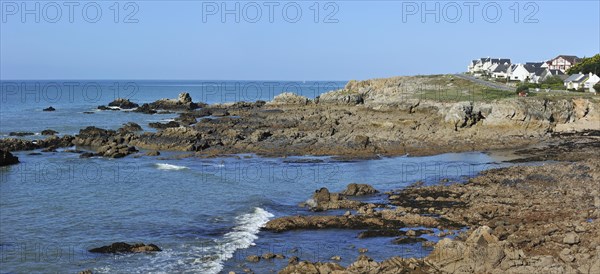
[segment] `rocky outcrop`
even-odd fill
[[[265,225],[265,229],[269,231],[278,232],[303,229],[385,229],[389,229],[402,227],[403,225],[400,221],[388,220],[372,216],[364,215],[351,215],[349,216],[294,216],[278,218],[270,221]]]
[[[48,135],[54,135],[58,134],[58,132],[54,130],[50,129],[45,129],[47,130],[43,130],[41,133],[41,135],[47,136]]]
[[[17,157],[13,155],[8,151],[2,150],[0,150],[0,166],[4,166],[13,165],[19,163],[18,157]]]
[[[121,109],[131,109],[139,107],[139,105],[130,101],[130,100],[123,98],[118,98],[108,104],[108,106],[114,107],[118,107]]]
[[[348,196],[358,196],[369,195],[378,193],[378,191],[371,186],[367,184],[360,184],[352,183],[347,186],[347,187],[341,194]]]
[[[330,193],[327,188],[322,188],[315,191],[311,199],[310,199],[301,205],[310,207],[314,211],[321,211],[333,209],[356,209],[365,204],[359,201],[351,200],[346,199],[344,196],[337,193]]]
[[[274,97],[272,101],[268,102],[267,101],[267,105],[298,105],[300,106],[307,105],[310,101],[307,97],[298,95],[290,92],[284,92]]]
[[[110,245],[91,249],[90,248],[89,252],[96,253],[135,253],[152,252],[163,251],[159,247],[154,244],[149,244],[147,245],[143,243],[128,244],[123,242],[117,242]]]
[[[56,109],[51,106],[47,108],[42,109],[44,110],[42,111],[50,112],[51,111],[55,111]]]
[[[122,127],[118,129],[118,132],[121,134],[131,133],[138,132],[143,130],[141,126],[136,123],[132,122],[125,123]]]
[[[161,99],[149,104],[149,108],[156,110],[173,110],[177,111],[192,110],[199,108],[203,106],[203,104],[193,103],[191,97],[188,92],[180,93],[177,99]]]

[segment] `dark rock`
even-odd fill
[[[174,121],[169,121],[168,123],[164,123],[156,122],[149,123],[149,125],[151,128],[162,129],[179,127],[180,126],[179,123],[178,123]]]
[[[79,158],[89,158],[94,156],[94,153],[89,152],[85,152],[85,153],[80,154]]]
[[[161,99],[150,104],[149,103],[150,108],[154,109],[171,110],[181,110],[179,111],[188,110],[193,110],[199,108],[200,104],[193,103],[190,94],[185,92],[178,95],[178,99]]]
[[[410,244],[415,243],[428,241],[426,239],[418,237],[398,237],[392,241],[392,243],[397,244]]]
[[[58,134],[58,132],[50,129],[45,129],[47,130],[44,130],[40,133],[43,135],[53,135]]]
[[[127,99],[121,98],[117,98],[112,102],[108,104],[108,106],[117,107],[118,107],[121,109],[128,109],[137,108],[139,105],[130,101]]]
[[[16,137],[31,136],[35,134],[31,132],[30,132],[11,132],[10,131],[9,136],[18,136]]]
[[[142,127],[138,124],[133,122],[129,122],[125,124],[118,130],[120,134],[124,133],[133,132],[142,131]]]
[[[144,103],[143,105],[139,107],[132,111],[146,114],[154,114],[158,112],[149,105],[150,104]]]
[[[42,109],[44,110],[42,111],[55,111],[56,109],[51,106],[47,108]]]
[[[163,251],[159,247],[153,244],[146,245],[143,243],[129,244],[122,242],[117,242],[110,245],[97,248],[90,249],[89,252],[96,253],[133,253],[150,252]]]
[[[1,150],[0,151],[0,166],[4,166],[11,165],[19,163],[18,157],[12,155],[9,151]]]

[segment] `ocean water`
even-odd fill
[[[336,254],[342,257],[341,264],[348,264],[358,256],[357,248],[369,248],[367,255],[379,260],[393,255],[424,256],[430,251],[418,245],[393,245],[390,238],[356,239],[359,231],[333,230],[274,233],[259,230],[267,221],[276,217],[297,214],[314,214],[297,205],[309,198],[316,189],[327,187],[332,191],[342,191],[348,183],[367,183],[382,191],[401,188],[419,180],[432,184],[446,178],[455,181],[463,181],[483,170],[504,165],[499,158],[479,152],[446,154],[426,157],[392,157],[375,160],[337,161],[329,157],[260,158],[254,155],[235,155],[230,157],[209,159],[187,158],[172,160],[179,152],[165,152],[159,157],[128,157],[121,159],[88,158],[79,160],[78,154],[61,151],[32,155],[30,151],[13,153],[20,158],[21,164],[0,168],[0,273],[74,273],[86,269],[101,273],[214,273],[233,271],[239,273],[248,267],[261,274],[275,271],[287,264],[287,259],[246,263],[244,257],[271,252],[298,257],[302,260],[327,260]],[[83,100],[49,102],[29,100],[33,91],[26,91],[25,101],[3,86],[0,113],[0,131],[4,137],[10,131],[39,132],[50,127],[64,134],[73,134],[83,127],[90,125],[116,129],[123,123],[132,121],[144,126],[151,121],[174,118],[172,115],[149,115],[113,111],[95,112],[96,105],[109,103],[113,97],[90,102]],[[139,90],[131,99],[137,103],[150,102],[160,98],[173,98],[183,91],[190,92],[195,101],[218,102],[201,94],[201,87],[205,82],[138,82]],[[121,241],[155,243],[164,251],[150,254],[109,255],[88,253],[88,249]],[[365,198],[374,201],[385,199],[383,194]],[[56,112],[42,112],[41,108],[52,105]],[[311,162],[298,161],[306,158],[316,159]],[[266,96],[259,99],[267,100],[273,97]],[[91,110],[94,114],[82,114]]]

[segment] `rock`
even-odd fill
[[[347,187],[341,194],[348,196],[360,196],[374,194],[379,192],[376,190],[371,186],[367,184],[360,184],[352,183],[347,186]]]
[[[309,103],[310,101],[307,97],[298,95],[290,92],[284,92],[274,97],[272,101],[268,102],[267,105],[305,105]]]
[[[297,256],[293,256],[288,260],[288,264],[297,264],[299,262],[299,258]]]
[[[277,256],[273,253],[266,253],[262,255],[262,259],[266,259],[267,260],[275,258]]]
[[[41,133],[41,135],[46,135],[44,136],[50,135],[54,135],[58,134],[58,132],[50,129],[45,129],[47,130],[43,130]]]
[[[139,107],[139,105],[128,100],[129,99],[122,98],[118,98],[108,104],[108,106],[117,107],[118,107],[121,109],[131,109]]]
[[[154,114],[158,112],[149,105],[151,104],[145,103],[143,105],[138,107],[134,110],[132,111],[146,114]]]
[[[130,133],[140,131],[142,131],[143,130],[141,126],[138,124],[133,122],[129,122],[125,124],[117,131],[121,134],[128,133]]]
[[[13,165],[19,163],[18,157],[14,156],[8,151],[4,150],[0,150],[0,166],[4,166]]]
[[[55,111],[56,109],[51,106],[47,108],[42,109],[44,110],[42,111]]]
[[[359,253],[364,253],[368,252],[368,249],[366,248],[360,248],[358,249]]]
[[[333,256],[329,259],[331,260],[340,261],[341,259],[341,257],[339,256]]]
[[[262,257],[260,257],[256,255],[251,255],[246,257],[246,261],[251,262],[259,262],[261,258]]]
[[[559,253],[559,258],[565,262],[569,263],[574,261],[575,259],[576,258],[572,255],[572,251],[570,249],[566,248],[565,248]]]
[[[252,142],[260,142],[268,138],[273,135],[267,130],[258,130],[254,132],[251,134],[250,139]]]
[[[413,230],[408,230],[406,233],[407,236],[411,236],[412,237],[416,236],[416,232]]]
[[[94,153],[89,152],[85,152],[81,154],[80,154],[79,158],[89,158],[94,156]]]
[[[134,253],[149,252],[153,252],[162,251],[159,247],[153,244],[146,245],[142,243],[129,244],[122,242],[117,242],[110,245],[97,248],[90,249],[89,252],[96,253]]]
[[[155,150],[150,151],[146,152],[146,154],[144,155],[149,156],[159,156],[160,154],[160,152]]]
[[[18,136],[16,137],[31,136],[35,134],[31,132],[30,132],[11,132],[10,131],[9,136]]]
[[[170,121],[166,123],[154,122],[149,123],[149,125],[151,128],[162,129],[171,128],[175,128],[180,126],[179,123],[178,123],[174,121]]]
[[[184,92],[179,94],[177,99],[161,99],[149,104],[149,109],[176,110],[181,111],[188,110],[193,110],[201,107],[201,104],[197,104],[193,102],[189,93]]]
[[[567,233],[563,239],[563,243],[571,245],[576,244],[578,244],[580,241],[580,239],[577,233],[571,232],[569,233]]]
[[[84,270],[77,273],[79,274],[92,274],[94,273],[90,270],[88,269],[86,270]]]

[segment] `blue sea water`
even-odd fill
[[[15,152],[22,163],[0,169],[0,273],[74,273],[86,269],[101,273],[215,273],[233,271],[239,273],[249,267],[259,274],[275,271],[287,264],[287,260],[262,261],[257,264],[244,262],[245,256],[271,252],[298,257],[302,260],[327,260],[336,254],[342,257],[341,264],[348,264],[359,256],[357,248],[369,248],[367,255],[380,260],[392,255],[425,256],[428,251],[419,245],[393,245],[390,238],[356,239],[357,231],[334,230],[275,233],[261,231],[260,227],[274,217],[298,214],[313,214],[297,205],[308,199],[316,189],[327,187],[332,191],[342,191],[348,183],[367,183],[382,191],[401,188],[419,180],[434,184],[445,178],[455,181],[463,181],[483,170],[503,165],[498,158],[479,152],[446,154],[426,157],[394,157],[375,160],[340,161],[327,157],[317,157],[318,161],[306,163],[295,160],[308,157],[263,158],[252,155],[235,155],[231,157],[208,159],[191,158],[173,159],[179,152],[165,152],[159,157],[128,157],[121,159],[88,158],[79,160],[78,154],[61,151],[31,155],[29,151]],[[36,88],[22,86],[23,82],[3,81],[0,109],[0,132],[3,139],[11,131],[39,132],[49,128],[64,134],[76,134],[79,129],[91,125],[114,129],[127,122],[135,122],[145,127],[149,122],[174,118],[173,114],[150,115],[116,111],[95,111],[97,105],[105,105],[116,97],[128,97],[136,103],[150,102],[162,98],[175,98],[180,92],[188,91],[195,101],[216,102],[268,100],[284,89],[265,94],[254,92],[251,100],[241,95],[230,100],[223,97],[223,92],[243,94],[241,86],[250,89],[254,82],[216,81],[133,81],[138,90],[130,96],[105,92],[114,81],[95,82],[102,88],[102,98],[91,100],[89,94],[74,92],[51,102],[49,81],[40,82],[39,100],[34,100]],[[119,241],[153,243],[161,247],[164,251],[152,254],[106,255],[88,253],[88,249]],[[295,82],[301,89],[301,94],[311,97],[328,90],[343,87],[343,82]],[[214,89],[215,83],[225,83],[221,90],[207,93],[207,85]],[[56,108],[56,112],[41,112],[50,105]],[[381,195],[367,198],[376,201],[386,198]],[[310,95],[310,87],[323,86]],[[328,83],[338,83],[337,88],[326,87]],[[57,84],[62,91],[70,84]]]

